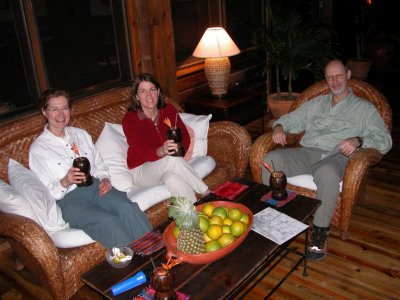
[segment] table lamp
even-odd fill
[[[239,49],[224,29],[220,27],[211,27],[206,30],[193,53],[193,57],[205,58],[205,73],[211,92],[214,97],[221,98],[227,95],[228,86],[231,66],[230,65],[229,56],[233,56],[240,53]]]

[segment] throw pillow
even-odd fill
[[[117,189],[125,192],[129,191],[133,184],[133,181],[127,165],[127,153],[128,147],[126,138],[123,132],[122,125],[117,124],[106,123],[100,135],[95,144],[106,166],[108,167],[111,178],[112,185]]]
[[[4,181],[0,180],[0,210],[6,213],[17,214],[31,219],[38,223],[38,221],[28,201],[23,197],[11,186]]]
[[[207,115],[195,115],[187,113],[179,113],[180,116],[184,124],[192,128],[194,132],[194,143],[192,157],[193,158],[207,155],[208,132],[209,128],[209,123],[212,116],[211,114]]]
[[[46,231],[55,231],[66,227],[67,225],[62,218],[61,210],[56,204],[55,199],[50,194],[48,190],[32,171],[28,170],[23,165],[11,159],[10,158],[8,168],[8,174],[11,184],[19,194],[23,196],[28,201],[40,224]]]
[[[8,168],[8,175],[12,186],[24,199],[31,207],[39,225],[47,232],[57,247],[63,247],[68,244],[70,248],[88,244],[94,241],[86,234],[83,231],[72,238],[69,232],[65,235],[65,241],[61,232],[66,229],[69,229],[69,225],[63,220],[61,209],[56,204],[55,200],[44,185],[33,172],[27,169],[23,165],[11,159],[10,158]],[[52,238],[54,236],[58,237],[55,239]],[[59,230],[61,233],[56,234]],[[80,229],[76,229],[77,231],[81,231]]]

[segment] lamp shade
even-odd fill
[[[197,46],[193,52],[193,56],[201,58],[222,57],[227,57],[239,54],[240,52],[239,48],[236,45],[225,30],[224,28],[220,27],[211,27],[206,30]]]
[[[230,62],[228,57],[239,54],[240,50],[233,41],[224,29],[220,27],[211,27],[206,30],[193,53],[193,56],[201,58],[206,58],[205,63],[205,73],[212,95],[219,98],[226,96],[229,82],[230,70],[231,69]]]

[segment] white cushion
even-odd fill
[[[46,188],[33,172],[27,169],[22,165],[10,158],[8,168],[8,174],[11,184],[14,188],[30,205],[39,225],[51,236],[57,236],[57,239],[53,240],[56,246],[64,247],[64,238],[61,232],[57,234],[54,233],[69,228],[68,224],[63,220],[61,210],[54,199]],[[73,247],[84,245],[93,242],[83,231],[72,238],[67,233],[65,240],[69,241],[67,244]],[[81,231],[80,229],[76,229],[77,231]]]
[[[287,178],[287,181],[289,184],[305,188],[316,191],[317,189],[317,187],[313,180],[313,176],[309,174],[301,174],[303,175],[299,175]],[[341,181],[339,186],[340,190],[341,191],[342,191],[342,187],[343,181]]]
[[[106,166],[108,167],[111,178],[111,183],[118,190],[126,192],[130,190],[133,184],[133,180],[127,165],[127,153],[128,147],[126,138],[123,132],[122,125],[118,124],[113,124],[106,122],[104,127],[98,139],[95,144]]]
[[[193,129],[195,137],[193,149],[192,158],[203,156],[207,155],[208,133],[209,127],[209,123],[212,116],[211,114],[207,115],[196,115],[185,113],[179,113],[180,116],[185,125],[189,126]]]
[[[215,159],[209,156],[203,156],[201,157],[196,157],[192,158],[189,162],[190,164],[197,173],[199,177],[203,179],[204,178],[208,175],[215,169],[216,165]]]
[[[69,248],[76,247],[92,243],[94,240],[82,230],[80,229],[74,228],[70,228],[69,226],[65,228],[58,231],[48,232],[49,235],[52,240],[57,247],[62,248]]]
[[[38,221],[29,203],[11,186],[4,181],[0,180],[0,210],[6,213],[17,214],[31,219],[38,223]]]

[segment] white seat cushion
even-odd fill
[[[317,187],[313,180],[313,176],[309,174],[301,174],[303,175],[299,175],[287,178],[287,181],[289,184],[305,188],[316,191],[317,189]],[[340,192],[342,191],[342,187],[343,181],[341,181],[339,186],[340,190]]]

